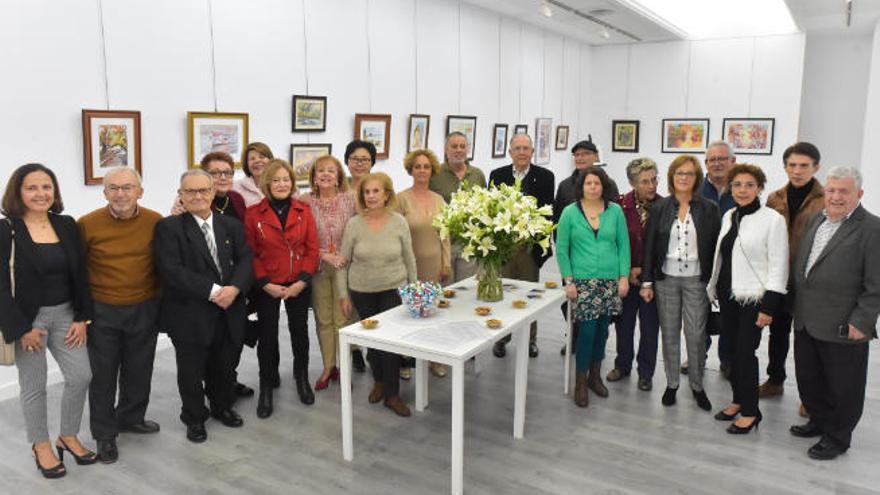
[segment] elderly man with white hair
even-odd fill
[[[807,452],[810,458],[828,461],[847,451],[851,444],[852,434],[863,412],[870,340],[877,337],[876,327],[880,306],[880,218],[868,212],[859,202],[863,194],[861,175],[857,169],[846,167],[834,167],[826,175],[824,202],[825,208],[810,219],[792,266],[792,279],[795,298],[793,315],[795,332],[794,349],[797,381],[801,398],[811,416],[806,424],[792,426],[789,431],[798,438],[822,437]]]
[[[120,167],[107,172],[103,180],[106,205],[80,218],[78,224],[81,233],[94,303],[94,319],[89,331],[88,348],[93,377],[89,392],[91,433],[97,442],[99,461],[106,463],[116,462],[118,455],[116,437],[120,431],[145,434],[159,432],[159,424],[144,418],[149,401],[154,357],[157,340],[158,284],[153,263],[152,249],[154,228],[162,215],[137,204],[143,193],[140,175],[132,168]]]

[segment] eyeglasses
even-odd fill
[[[105,190],[110,193],[116,193],[120,191],[124,192],[124,193],[128,194],[136,190],[138,186],[133,184],[117,185],[109,185],[105,187]]]
[[[292,181],[290,177],[275,177],[271,179],[271,183],[274,184],[288,184],[292,182]]]
[[[730,156],[726,156],[724,157],[718,157],[708,158],[706,159],[706,163],[725,163],[729,161],[731,157]]]
[[[226,178],[230,178],[234,177],[234,171],[232,170],[214,170],[209,172],[212,177],[217,178],[225,177]]]
[[[655,185],[658,183],[658,179],[655,177],[656,178],[648,179],[644,179],[637,181],[637,184],[645,186],[650,185]]]
[[[745,182],[735,181],[731,183],[731,188],[744,189],[755,189],[759,186],[754,182]]]
[[[510,149],[514,152],[529,152],[533,149],[529,146],[518,146],[516,147],[511,147]]]
[[[696,177],[696,173],[694,172],[676,172],[675,171],[674,176],[678,178],[692,178]]]
[[[348,161],[350,163],[360,164],[364,164],[371,163],[372,159],[368,157],[364,158],[358,157],[350,157]]]
[[[213,190],[212,188],[201,188],[197,189],[181,189],[181,193],[187,196],[192,197],[199,195],[206,196],[210,195]]]

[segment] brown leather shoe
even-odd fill
[[[411,412],[407,405],[401,400],[399,396],[393,396],[385,399],[384,406],[394,411],[398,415],[404,417],[409,417],[411,414]]]
[[[587,380],[588,382],[587,372],[576,372],[576,382],[574,392],[574,401],[577,406],[584,408],[589,405],[588,390]]]
[[[759,386],[758,390],[758,394],[759,398],[765,398],[783,395],[784,391],[784,386],[781,384],[776,384],[772,383],[768,380]]]
[[[598,396],[604,398],[608,397],[609,393],[602,380],[601,373],[601,362],[595,362],[590,366],[588,381],[587,383],[590,389],[594,391]]]
[[[384,396],[384,382],[375,382],[373,387],[368,396],[368,400],[370,404],[375,404],[381,401]]]
[[[610,382],[615,382],[621,380],[621,379],[629,376],[631,372],[624,372],[618,368],[614,368],[606,375],[606,380]]]
[[[810,416],[806,408],[802,402],[799,408],[799,415],[804,418],[809,418]]]

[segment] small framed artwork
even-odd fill
[[[430,120],[430,115],[422,114],[410,114],[408,127],[407,152],[411,152],[415,150],[427,148]]]
[[[294,95],[292,109],[292,132],[321,132],[326,130],[327,98],[322,96]]]
[[[732,148],[733,154],[755,154],[768,155],[772,154],[774,135],[775,118],[724,118],[722,137]]]
[[[447,115],[446,136],[453,132],[460,132],[466,136],[469,150],[468,160],[473,160],[475,152],[475,137],[477,116]]]
[[[372,143],[376,147],[377,153],[376,159],[383,160],[389,158],[390,143],[391,114],[355,114],[354,138]]]
[[[516,124],[514,130],[514,134],[528,134],[528,125],[526,124]]]
[[[84,171],[85,185],[97,185],[102,183],[106,170],[116,167],[131,167],[142,174],[141,152],[140,111],[111,111],[82,109],[83,138],[84,142]]]
[[[556,137],[555,150],[564,150],[568,147],[569,129],[569,125],[559,125],[556,129]]]
[[[639,146],[639,125],[640,121],[636,120],[612,120],[612,151],[617,152],[638,152]]]
[[[290,163],[296,173],[295,181],[297,189],[302,190],[310,188],[309,179],[309,174],[315,160],[321,156],[331,154],[332,150],[332,144],[327,143],[323,144],[291,144],[290,149]]]
[[[708,144],[710,119],[662,119],[662,153],[677,153],[702,152],[706,150]]]
[[[536,118],[535,129],[535,163],[539,165],[548,164],[550,160],[552,137],[552,119],[548,118]]]
[[[187,112],[188,128],[188,168],[199,168],[202,157],[210,152],[221,151],[228,153],[235,159],[239,159],[248,142],[248,113]],[[235,162],[236,169],[241,167],[240,161]]]
[[[501,158],[505,157],[507,153],[508,133],[508,124],[494,124],[493,133],[492,158]]]

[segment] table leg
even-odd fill
[[[422,412],[428,406],[428,379],[427,364],[426,360],[417,358],[415,366],[415,385],[416,391],[415,408],[417,412]]]
[[[464,427],[464,362],[459,361],[452,365],[452,416],[451,453],[452,457],[451,466],[451,493],[455,495],[461,495],[463,492],[463,449]]]
[[[525,323],[516,329],[515,391],[514,426],[514,438],[523,439],[527,384],[528,374],[527,376],[529,358],[528,354],[529,336],[529,324]]]
[[[351,358],[351,346],[346,335],[339,335],[339,353],[340,371],[342,432],[343,440],[343,456],[346,461],[351,461],[353,457],[352,392],[351,377],[352,373]]]

